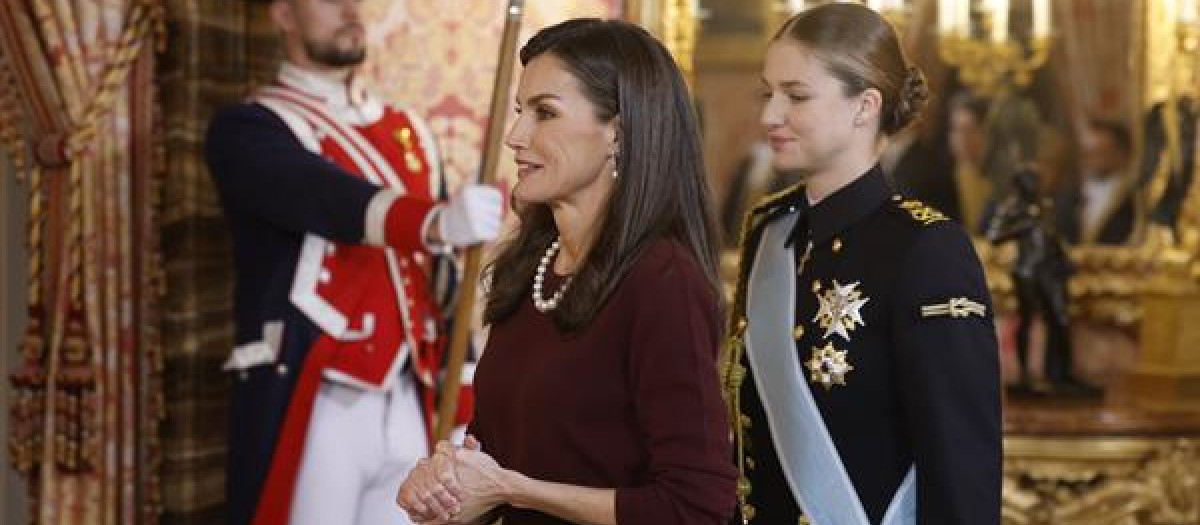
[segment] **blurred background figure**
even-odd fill
[[[1073,244],[1100,244],[1117,245],[1126,244],[1134,233],[1137,222],[1137,203],[1132,187],[1133,180],[1129,171],[1132,154],[1132,141],[1129,129],[1122,123],[1110,120],[1091,118],[1080,138],[1082,168],[1078,177],[1067,181],[1057,193],[1055,201],[1056,226],[1064,241]]]
[[[988,100],[961,91],[950,99],[946,127],[949,155],[940,155],[920,141],[916,132],[910,132],[909,137],[898,136],[889,147],[892,153],[883,157],[882,163],[899,190],[923,201],[963,225],[968,232],[976,232],[987,201],[992,192],[992,184],[984,174],[983,168],[989,142],[986,126],[989,108]],[[889,157],[897,157],[889,169]]]

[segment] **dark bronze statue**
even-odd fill
[[[999,202],[987,224],[986,236],[991,243],[996,245],[1011,241],[1017,242],[1017,254],[1011,272],[1018,310],[1018,322],[1016,339],[1020,378],[1013,393],[1092,395],[1099,391],[1075,379],[1073,374],[1068,305],[1067,281],[1073,269],[1062,243],[1053,226],[1052,211],[1040,197],[1038,173],[1032,169],[1022,168],[1012,176],[1006,197]],[[1046,332],[1043,373],[1040,379],[1031,374],[1029,363],[1030,335],[1034,317],[1040,314]]]

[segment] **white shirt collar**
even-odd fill
[[[1114,174],[1106,177],[1085,177],[1082,184],[1082,190],[1085,196],[1106,196],[1116,189],[1121,180],[1121,174]]]
[[[324,102],[328,111],[341,120],[353,125],[361,125],[373,123],[381,118],[383,111],[383,104],[367,90],[360,76],[352,71],[348,79],[343,73],[327,73],[301,68],[285,60],[281,65],[278,77],[281,83],[320,99]]]
[[[1081,186],[1081,192],[1083,196],[1082,221],[1084,228],[1089,229],[1096,227],[1098,222],[1102,220],[1117,196],[1118,187],[1121,181],[1121,174],[1114,174],[1104,178],[1092,177],[1085,177]]]

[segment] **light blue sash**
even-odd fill
[[[749,322],[745,342],[746,350],[782,469],[793,494],[804,513],[814,525],[871,525],[812,396],[795,351],[795,344],[791,337],[795,316],[795,276],[794,253],[783,245],[797,218],[794,214],[779,219],[767,225],[749,276],[747,315]],[[914,467],[909,470],[893,498],[880,525],[916,525],[916,492]]]

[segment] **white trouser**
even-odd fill
[[[415,384],[411,374],[403,373],[388,392],[370,391],[323,380],[316,397],[290,514],[290,525],[406,525],[412,523],[395,502],[396,491],[417,460],[428,455],[428,445]]]

